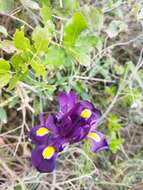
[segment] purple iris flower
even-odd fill
[[[43,113],[39,113],[39,123],[36,127],[32,127],[29,133],[29,137],[32,143],[36,144],[36,146],[32,152],[32,164],[36,167],[38,171],[43,172],[51,172],[54,170],[56,162],[56,158],[59,152],[61,152],[67,145],[79,142],[85,138],[88,138],[92,140],[91,151],[96,152],[108,149],[108,144],[106,138],[104,134],[95,130],[98,119],[99,120],[101,113],[91,102],[87,101],[83,101],[78,100],[77,95],[72,91],[68,93],[61,93],[58,97],[59,105],[59,109],[58,113],[53,117],[50,113],[47,118],[44,118]]]

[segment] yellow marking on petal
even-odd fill
[[[88,138],[89,137],[96,141],[96,142],[100,142],[101,140],[100,136],[98,134],[94,133],[93,134],[92,132],[88,134]]]
[[[43,127],[39,128],[36,132],[37,135],[39,136],[43,136],[49,133],[49,130],[47,128]]]
[[[55,148],[51,146],[46,147],[43,151],[42,154],[42,155],[44,158],[45,159],[49,159],[53,156],[55,152]]]
[[[87,109],[84,109],[81,113],[80,117],[81,116],[83,118],[88,119],[91,115],[92,114],[91,110]]]

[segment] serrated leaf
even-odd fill
[[[30,49],[30,43],[29,39],[24,36],[24,32],[19,30],[16,30],[15,34],[14,35],[14,39],[13,39],[15,47],[20,50],[26,51],[26,50]]]
[[[35,71],[35,74],[38,78],[38,76],[42,76],[45,77],[46,76],[46,72],[45,68],[43,64],[37,62],[33,62],[32,64],[31,62],[31,65],[34,71]]]
[[[8,35],[7,30],[4,26],[0,25],[0,33],[4,35],[6,38]]]
[[[115,96],[117,89],[117,87],[115,86],[109,86],[111,87],[106,87],[105,89],[105,93],[110,96]]]
[[[112,152],[115,153],[119,150],[121,145],[123,144],[124,140],[125,139],[119,138],[114,138],[110,140],[109,146]]]
[[[3,60],[5,59],[0,59],[0,74],[4,73],[3,74],[6,72],[8,72],[10,70],[10,66],[8,62],[9,61]]]
[[[7,85],[10,80],[12,76],[10,72],[10,67],[9,63],[5,60],[4,59],[0,59],[0,88],[1,88],[6,85]]]
[[[65,64],[66,60],[66,55],[64,50],[60,47],[58,47],[53,45],[49,47],[47,55],[47,60],[46,58],[45,64],[46,64],[52,67],[53,68],[57,68],[64,64]]]
[[[72,17],[67,24],[64,29],[64,45],[67,46],[73,46],[77,38],[80,34],[81,32],[85,31],[88,27],[87,22],[85,18],[82,14],[78,12],[79,13],[75,13]]]
[[[46,22],[51,19],[52,13],[52,12],[51,8],[47,6],[43,6],[40,10],[40,15],[42,18],[44,22]]]
[[[122,128],[122,126],[119,122],[119,120],[117,116],[113,114],[110,114],[108,118],[108,127],[110,132],[117,132],[118,130]]]
[[[95,36],[87,35],[85,36],[79,36],[76,41],[75,44],[75,46],[73,48],[73,55],[77,61],[81,64],[85,66],[89,66],[91,62],[91,58],[90,53],[92,50],[96,48],[97,50],[97,46],[99,42],[99,39]]]
[[[20,82],[20,74],[19,73],[14,76],[12,78],[9,83],[8,90],[12,90],[16,85],[19,80]]]
[[[20,55],[22,54],[16,54],[14,55],[13,55],[11,59],[11,63],[15,71],[17,71],[21,70],[22,65],[24,68],[24,60],[22,56]]]
[[[95,36],[87,35],[85,36],[79,36],[79,37],[76,41],[75,45],[75,49],[79,50],[81,52],[87,53],[93,50],[94,47],[95,49],[98,42],[98,38]]]
[[[49,43],[50,43],[51,38],[51,34],[53,29],[52,27],[54,26],[50,26],[46,25],[46,26],[42,28],[43,27],[37,26],[35,29],[32,34],[32,39],[34,42],[35,48],[36,48],[38,52],[43,51],[43,52],[47,52]]]
[[[0,74],[0,88],[1,88],[8,84],[12,77],[13,76],[9,73],[4,73],[6,74]]]

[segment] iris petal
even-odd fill
[[[49,131],[46,127],[42,127],[39,125],[40,126],[32,127],[29,133],[29,139],[30,139],[32,143],[39,145],[42,144],[46,144],[49,137]]]
[[[100,142],[101,140],[100,136],[96,133],[94,132],[90,132],[87,137],[91,138],[92,140],[96,142]]]
[[[60,105],[59,110],[59,112],[57,114],[57,118],[60,119],[72,109],[73,109],[77,102],[77,97],[75,93],[71,91],[68,93],[60,93],[58,97],[59,105]]]
[[[57,155],[57,154],[55,151],[49,159],[47,159],[43,158],[43,155],[42,154],[45,149],[46,151],[47,146],[43,145],[39,145],[41,146],[37,146],[34,150],[33,148],[32,155],[32,161],[33,167],[34,165],[37,169],[39,171],[43,173],[47,172],[51,172],[53,171],[55,167],[55,163]]]
[[[48,128],[51,132],[56,133],[58,132],[58,129],[55,123],[53,116],[50,114],[49,114],[47,119],[46,120],[45,124],[46,128]]]
[[[108,145],[105,135],[103,133],[96,131],[91,131],[88,135],[87,137],[92,140],[91,150],[94,152],[99,152],[99,151],[108,149]]]

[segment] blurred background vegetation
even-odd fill
[[[93,0],[0,0],[0,189],[3,190],[71,190],[143,190],[143,89],[143,4],[142,0],[103,0],[99,1]],[[102,116],[98,125],[107,135],[110,147],[109,151],[100,153],[95,155],[90,152],[89,142],[84,142],[72,146],[59,156],[57,168],[55,172],[51,174],[40,174],[31,166],[30,157],[31,146],[27,138],[28,129],[37,123],[37,114],[42,110],[46,115],[49,111],[56,112],[56,96],[59,91],[67,91],[71,89],[76,91],[82,99],[86,99],[92,101],[98,108],[102,110]]]

